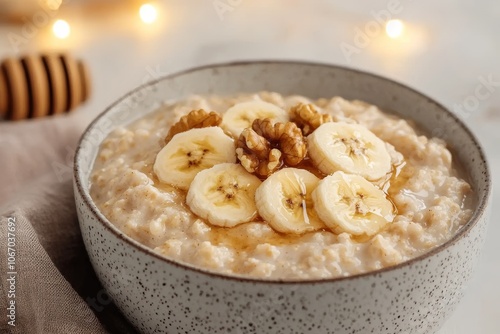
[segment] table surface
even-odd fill
[[[71,25],[72,33],[66,40],[57,40],[51,33],[51,21],[39,21],[34,29],[28,30],[32,17],[19,24],[0,24],[0,57],[28,52],[52,50],[69,50],[89,63],[93,76],[93,94],[91,100],[78,111],[84,125],[113,101],[136,86],[159,76],[202,64],[249,59],[282,59],[305,60],[338,64],[376,73],[410,85],[455,110],[465,108],[462,118],[475,132],[486,151],[494,177],[500,176],[500,2],[493,0],[475,2],[471,0],[415,1],[354,1],[260,0],[195,0],[190,1],[176,0],[155,3],[158,9],[158,21],[149,26],[142,23],[132,6],[111,7],[117,1],[111,1],[108,6],[88,5],[84,9],[79,1],[62,8],[57,17],[66,18]],[[500,244],[494,238],[500,236],[500,225],[495,223],[500,215],[500,196],[493,199],[493,212],[485,247],[480,263],[461,304],[439,333],[444,334],[497,334],[500,330],[500,263],[498,259]],[[398,40],[387,37],[381,20],[400,19],[406,24],[403,34]],[[477,95],[476,90],[484,80],[492,81],[490,94]],[[494,191],[499,192],[500,183],[494,183]]]

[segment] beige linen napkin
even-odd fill
[[[0,333],[40,334],[77,333],[136,333],[113,304],[100,285],[86,255],[77,220],[72,187],[72,159],[75,146],[86,122],[82,113],[14,123],[10,122],[0,123],[0,314]]]

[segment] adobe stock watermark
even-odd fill
[[[140,106],[142,102],[146,100],[147,95],[154,89],[153,86],[147,86],[127,97],[124,103],[122,104],[118,121],[130,119]],[[73,174],[73,168],[75,148],[68,145],[64,148],[65,154],[63,161],[53,161],[51,166],[59,182],[62,182],[68,179]],[[86,140],[91,142],[91,145],[98,146],[113,129],[115,125],[110,119],[102,118],[98,126],[93,128],[92,131]],[[151,81],[154,81],[167,74],[166,72],[162,72],[158,64],[155,68],[148,66],[144,69],[146,73],[142,80],[142,84],[145,84]],[[81,161],[86,166],[90,166],[90,161]],[[85,155],[82,155],[82,158],[91,158]]]
[[[43,28],[50,24],[52,20],[56,17],[59,10],[62,6],[70,2],[71,0],[45,0],[45,6],[40,6],[40,9],[30,17],[22,17],[23,24],[20,33],[9,32],[6,36],[12,49],[15,53],[19,53],[21,47],[27,45],[29,41],[36,37]]]
[[[352,59],[353,55],[360,54],[362,50],[370,46],[372,40],[380,35],[384,30],[386,22],[394,18],[395,15],[400,14],[403,10],[403,6],[401,0],[389,0],[385,9],[376,11],[372,10],[370,14],[373,19],[366,23],[363,28],[357,27],[354,28],[354,36],[353,43],[342,42],[339,46],[344,58],[350,63]]]
[[[476,111],[479,107],[482,101],[489,99],[496,90],[497,87],[500,87],[500,81],[496,81],[492,74],[485,76],[479,76],[477,79],[479,83],[476,86],[473,93],[464,98],[460,103],[456,103],[453,107],[453,111],[458,115],[464,119],[468,118],[472,112]]]
[[[472,114],[474,112],[478,110],[481,104],[492,96],[500,86],[500,79],[493,77],[492,73],[487,75],[482,75],[477,78],[478,83],[475,87],[473,92],[465,97],[461,102],[453,104],[452,111],[463,120],[468,119]],[[445,129],[453,120],[448,116],[445,120],[446,123],[445,127],[438,127],[433,130],[431,134],[436,137],[439,137],[446,140]]]
[[[93,313],[88,313],[86,317],[85,316],[85,321],[90,322],[94,320],[93,314],[101,312],[109,305],[113,302],[113,300],[104,287],[97,292],[95,296],[90,296],[85,299],[85,301],[90,308],[92,309]],[[124,288],[128,286],[133,283],[133,277],[128,273],[121,268],[116,269],[114,267],[109,273],[114,281],[114,286],[109,289],[110,294],[117,294]]]
[[[223,21],[225,17],[226,14],[232,12],[238,7],[242,4],[243,0],[213,0],[212,5],[220,20]]]
[[[16,225],[16,221],[15,217],[7,217],[6,231],[4,232],[7,236],[7,269],[6,273],[7,279],[6,291],[7,303],[7,323],[9,326],[16,327],[16,296],[17,274],[17,267],[16,260],[17,252],[16,245],[17,247]]]

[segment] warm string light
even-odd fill
[[[149,25],[157,21],[158,17],[158,11],[156,7],[150,3],[144,3],[139,9],[139,16],[142,22]],[[71,29],[70,25],[67,21],[62,19],[58,19],[53,23],[52,28],[52,32],[55,37],[59,39],[67,39],[71,33]],[[63,0],[42,0],[45,7],[49,8],[53,10],[57,10],[62,4]]]
[[[155,22],[157,18],[158,14],[157,10],[153,5],[149,4],[144,4],[140,7],[139,11],[139,15],[142,21],[147,24],[151,24]]]
[[[388,21],[387,22],[385,28],[385,29],[387,36],[393,39],[397,39],[397,38],[401,37],[404,31],[404,25],[402,21],[398,19],[392,19]]]
[[[55,36],[60,39],[65,39],[70,36],[71,31],[70,24],[66,21],[61,19],[57,19],[59,20],[55,21],[52,27],[52,30]]]
[[[425,26],[420,24],[395,18],[384,22],[384,29],[380,38],[374,38],[370,47],[370,51],[381,58],[382,65],[392,69],[398,66],[406,66],[409,59],[418,55],[424,51],[429,42],[428,30]]]

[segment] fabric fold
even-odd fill
[[[0,306],[2,310],[0,332],[17,334],[116,333],[137,333],[111,301],[96,306],[95,299],[106,294],[93,270],[86,253],[78,224],[72,186],[72,161],[74,149],[83,127],[77,114],[41,120],[0,124],[0,160],[3,166],[0,175],[0,260],[2,264],[0,274]],[[15,314],[13,326],[9,325],[8,312]],[[7,308],[13,303],[14,311]]]

